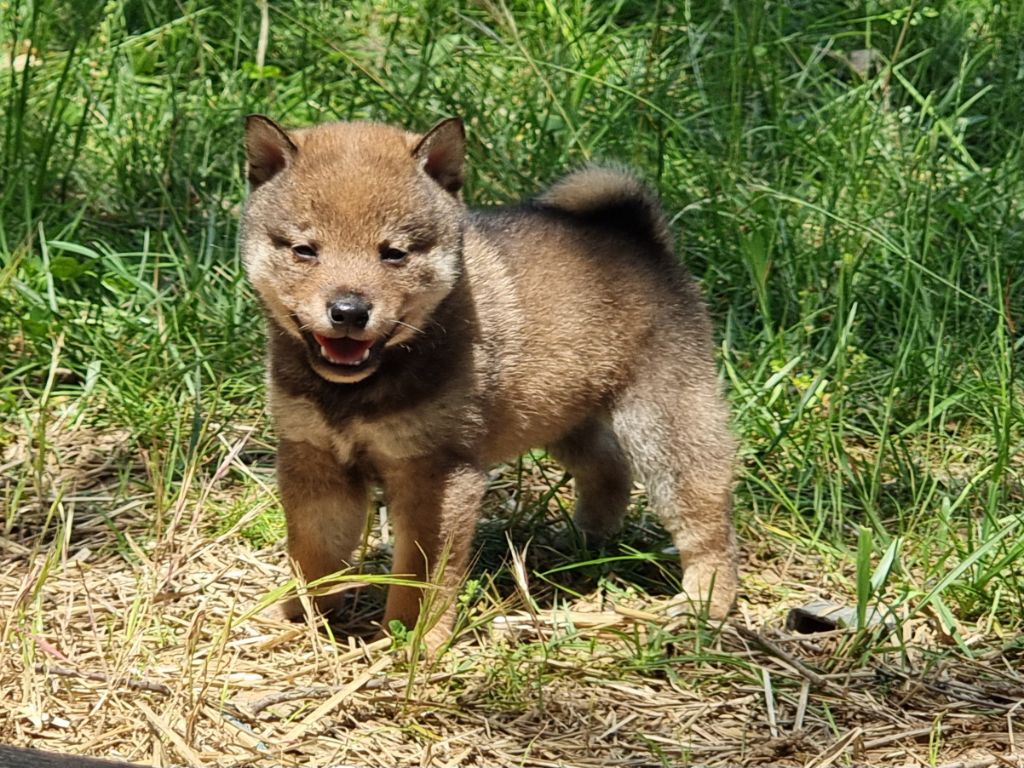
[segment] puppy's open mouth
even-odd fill
[[[319,346],[321,356],[330,363],[337,365],[358,365],[369,359],[371,348],[374,343],[373,339],[363,340],[346,337],[338,338],[331,338],[314,333],[314,339]]]
[[[326,365],[341,372],[352,373],[362,371],[375,365],[387,338],[371,339],[359,339],[348,337],[330,337],[315,333],[305,334],[310,351],[316,362]]]

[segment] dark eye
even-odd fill
[[[381,260],[387,263],[399,263],[407,259],[408,253],[401,249],[385,245],[382,245],[379,250]]]
[[[317,250],[314,246],[304,243],[294,244],[291,247],[291,252],[297,259],[307,261],[315,261],[318,256]]]

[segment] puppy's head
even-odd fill
[[[247,120],[245,142],[250,193],[242,225],[242,252],[248,276],[267,309],[279,326],[306,346],[311,366],[320,376],[335,382],[355,382],[374,373],[387,346],[411,342],[425,329],[435,308],[454,287],[462,267],[461,247],[464,209],[458,193],[462,186],[465,143],[461,120],[447,119],[422,136],[374,123],[330,123],[287,132],[267,117],[252,115]]]

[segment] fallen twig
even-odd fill
[[[737,623],[734,627],[740,637],[758,646],[764,651],[777,658],[816,686],[833,692],[837,691],[834,685],[794,656],[760,634]]]
[[[116,678],[101,672],[81,670],[71,667],[36,665],[36,672],[68,677],[76,677],[89,680],[108,683],[112,685],[121,685],[132,689],[149,691],[171,696],[172,691],[169,687],[161,683],[135,678]]]

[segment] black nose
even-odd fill
[[[327,315],[333,326],[338,329],[362,329],[367,325],[372,306],[364,297],[354,294],[350,294],[335,299],[327,304]]]

